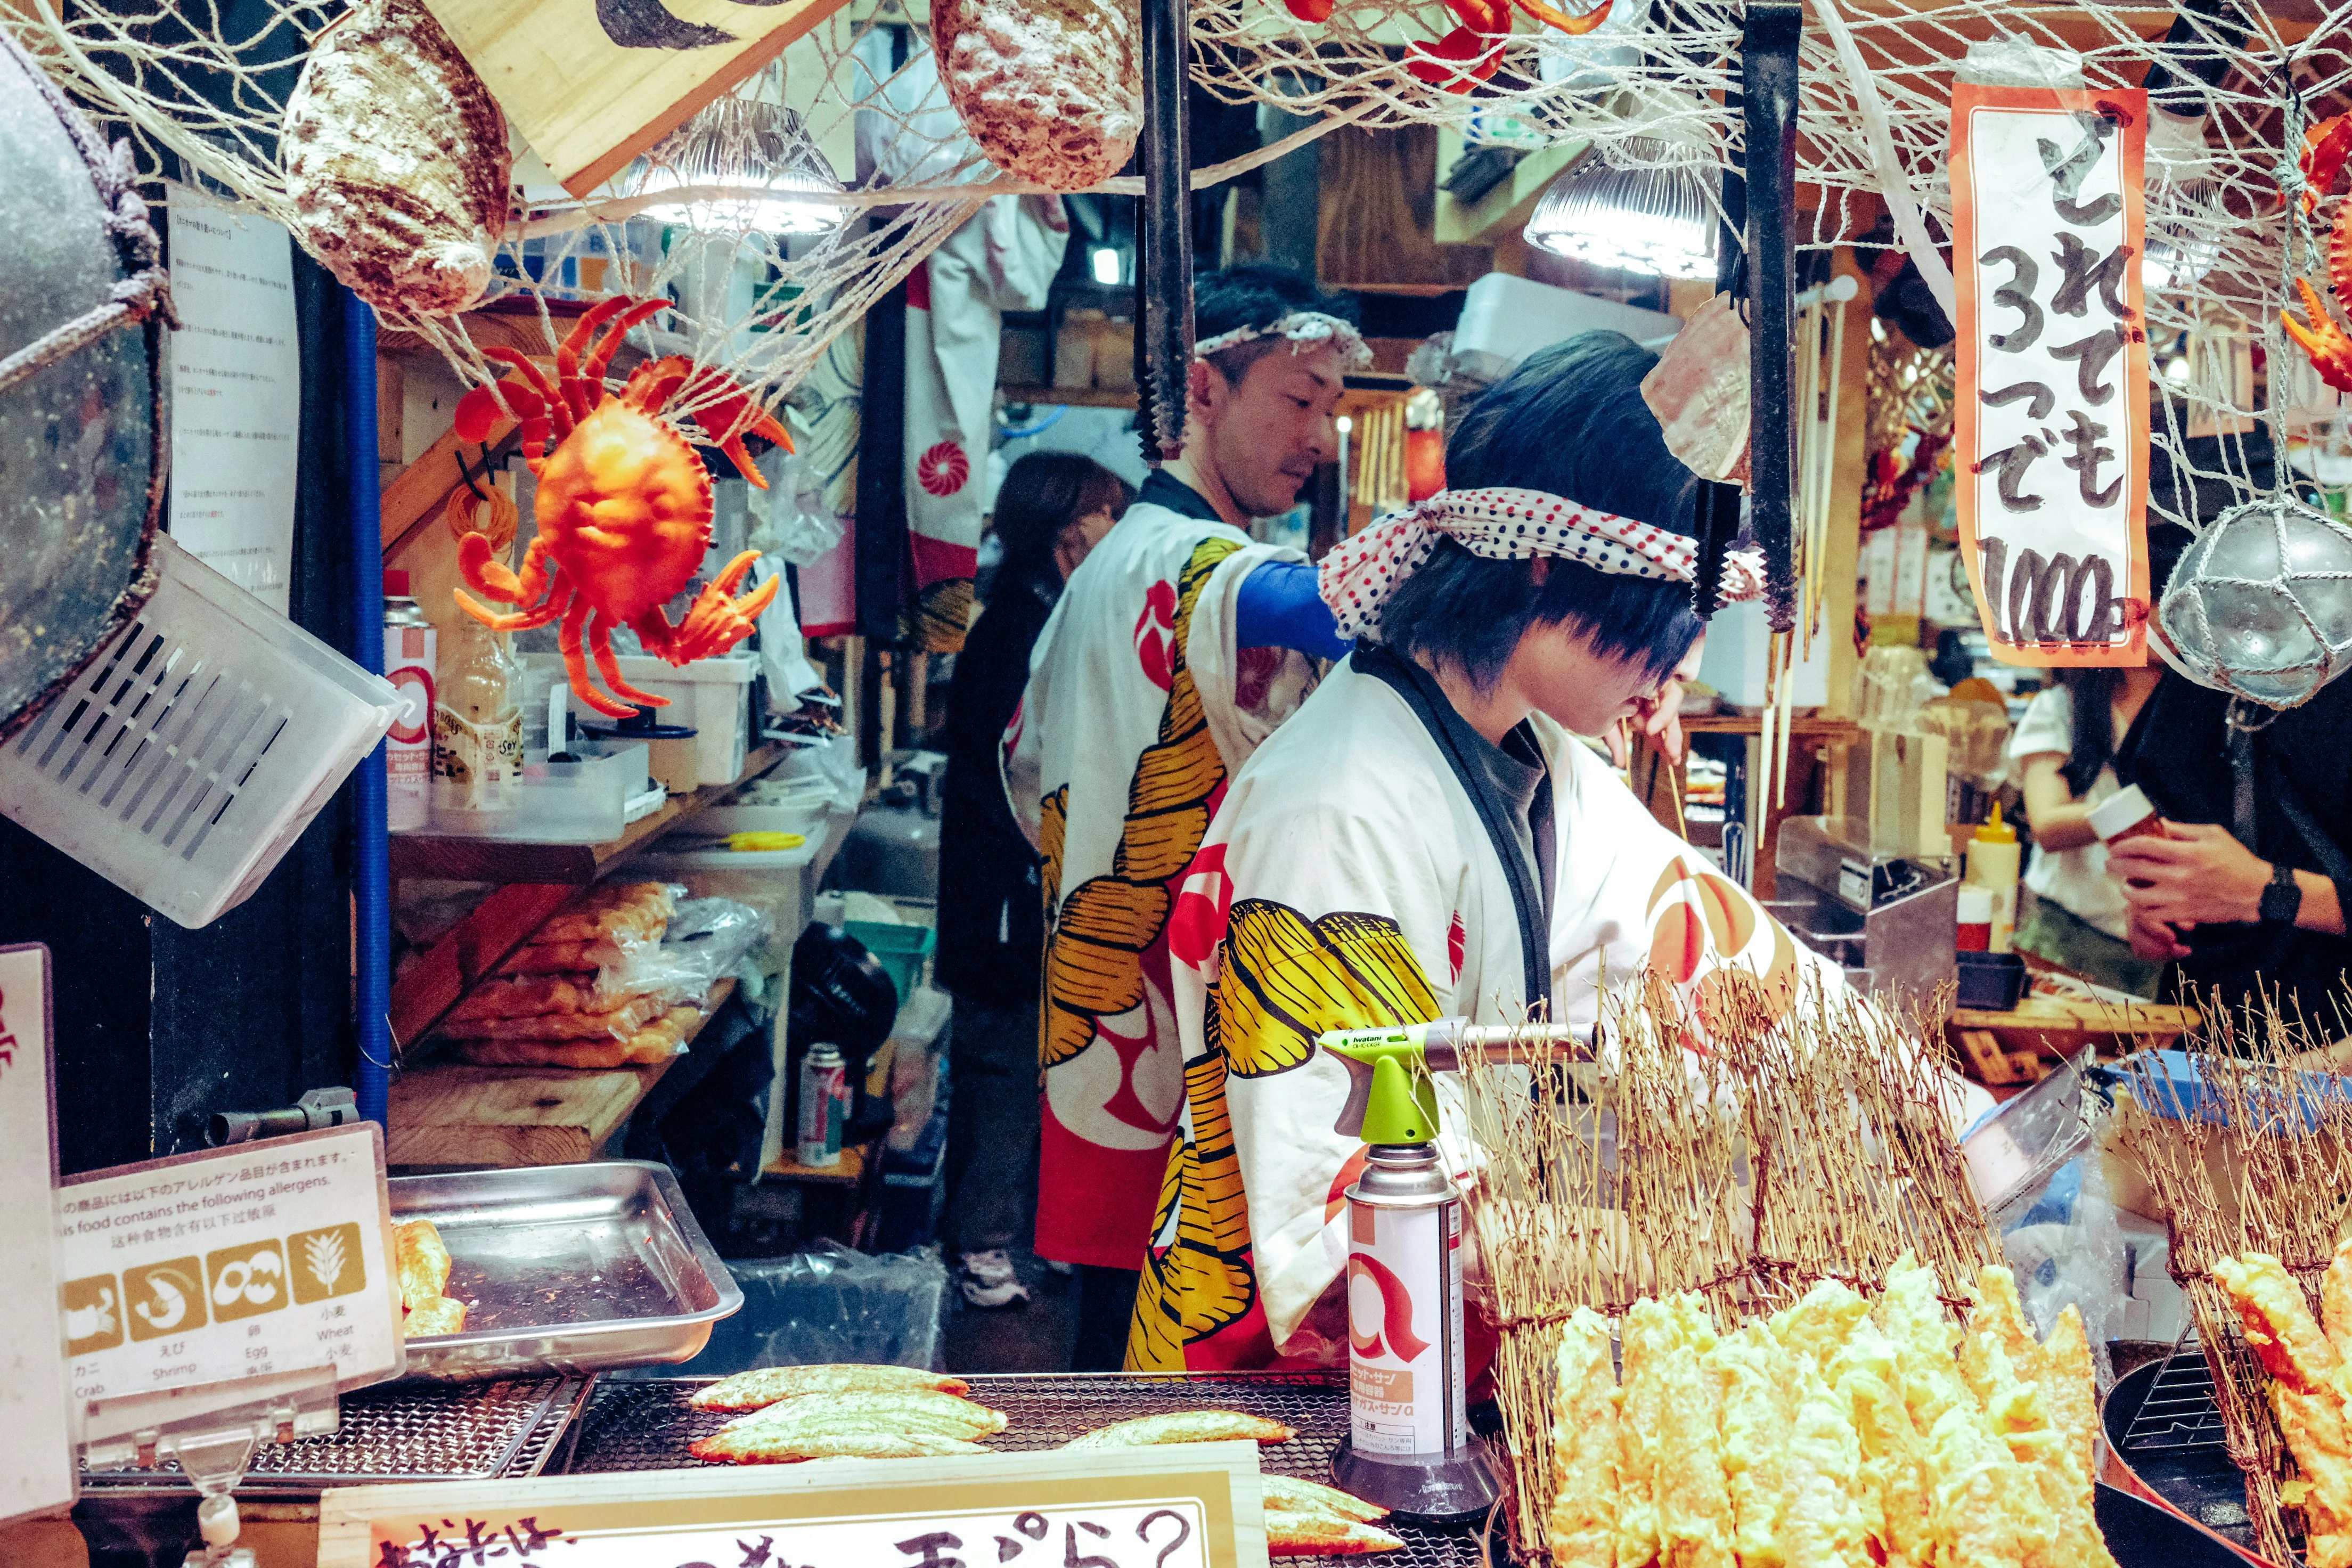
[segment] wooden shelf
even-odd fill
[[[731,795],[735,789],[775,766],[792,748],[777,741],[754,749],[735,784],[708,786],[672,799],[607,844],[555,845],[403,834],[390,837],[390,875],[505,883],[394,978],[389,1025],[396,1045],[418,1041],[578,891],[614,862]]]
[[[1139,394],[1136,390],[1087,389],[1067,389],[1031,386],[999,386],[997,390],[1007,404],[1016,404],[1133,409],[1138,406]]]
[[[743,773],[732,784],[709,785],[668,799],[657,810],[626,826],[619,838],[598,844],[546,843],[414,833],[391,836],[390,871],[394,878],[430,878],[464,880],[583,885],[593,882],[611,864],[721,799],[781,762],[791,748],[782,742],[769,742],[750,753]]]
[[[589,1070],[524,1067],[480,1067],[456,1061],[435,1061],[402,1072],[390,1086],[386,1163],[400,1165],[451,1165],[534,1166],[583,1162],[604,1157],[612,1140],[677,1058],[646,1066]],[[735,981],[722,978],[702,1003],[702,1018],[682,1036],[681,1046],[690,1044],[734,989]]]

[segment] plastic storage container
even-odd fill
[[[923,965],[936,945],[936,929],[930,926],[852,920],[843,925],[847,933],[863,944],[891,976],[903,1005],[909,998],[923,973]]]
[[[529,762],[517,778],[512,808],[494,813],[471,813],[444,809],[434,813],[433,832],[508,841],[562,843],[603,843],[621,837],[627,819],[626,804],[645,784],[649,766],[647,743],[605,743],[574,741],[571,752],[585,759],[576,763]]]
[[[668,699],[669,706],[656,710],[656,722],[689,726],[698,731],[690,740],[652,742],[652,773],[671,790],[682,792],[708,784],[733,784],[740,776],[748,755],[750,737],[749,685],[760,668],[757,658],[745,657],[707,658],[678,668],[651,657],[631,656],[619,658],[623,679],[646,692]]]
[[[0,812],[184,927],[203,927],[245,900],[406,706],[400,692],[158,534],[153,548],[159,586],[136,620],[0,752]]]

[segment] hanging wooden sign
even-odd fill
[[[508,117],[570,193],[583,197],[709,102],[753,73],[844,5],[846,0],[425,0]]]
[[[2146,526],[2148,473],[2147,350],[2142,276],[2145,92],[2005,89],[1961,84],[1953,89],[1951,163],[1958,310],[1956,464],[1962,542],[1979,612],[1996,658],[2018,665],[2129,667],[2143,663],[2149,591]]]
[[[429,1568],[480,1559],[526,1568],[542,1562],[562,1568],[1266,1568],[1256,1449],[1247,1442],[1067,1452],[1050,1450],[932,1459],[848,1460],[773,1467],[632,1472],[537,1479],[331,1489],[321,1497],[318,1568]]]

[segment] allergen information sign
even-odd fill
[[[2148,479],[2147,350],[2143,281],[2142,155],[2147,117],[2145,92],[2008,89],[1956,85],[1952,100],[1955,271],[1958,288],[1957,463],[1962,550],[1992,654],[2008,664],[2133,667],[2144,662],[2149,588],[2145,522]]]
[[[55,1195],[67,1352],[73,1397],[79,1404],[332,1366],[339,1389],[353,1389],[394,1374],[403,1363],[395,1283],[385,1252],[389,1223],[380,1128],[362,1122],[93,1173],[58,1188]]]

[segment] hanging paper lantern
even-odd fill
[[[2200,684],[2274,708],[2297,707],[2352,666],[2352,529],[2292,497],[2273,496],[2235,507],[2208,526],[2184,553],[2158,601],[2155,644],[2172,667]]]

